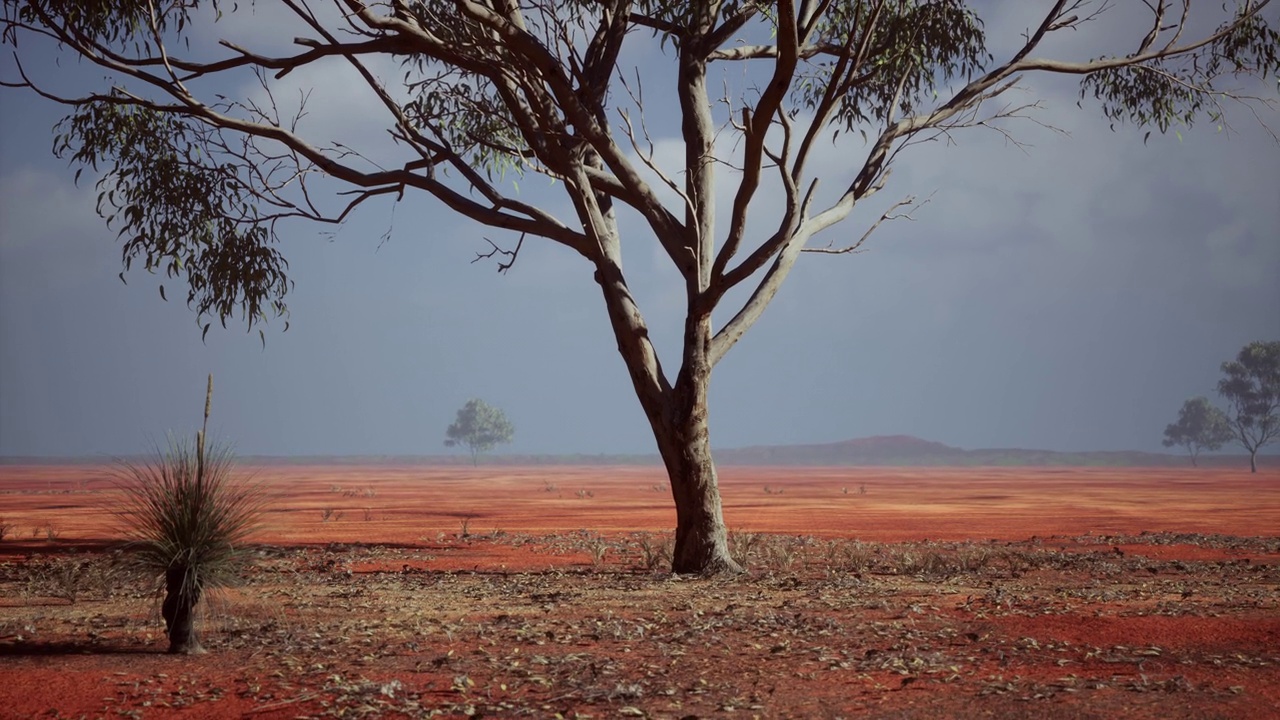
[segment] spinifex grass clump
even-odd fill
[[[123,514],[132,543],[130,557],[140,566],[164,578],[165,598],[162,607],[171,653],[203,653],[194,628],[195,612],[205,592],[230,584],[246,557],[243,542],[258,525],[266,505],[263,486],[234,477],[234,456],[228,447],[207,444],[204,428],[197,434],[194,449],[189,442],[170,437],[166,451],[157,450],[153,460],[139,464],[121,462],[120,479],[125,498]],[[210,375],[204,417],[206,429],[213,385]]]

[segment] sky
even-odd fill
[[[1069,80],[1029,77],[1013,102],[1041,102],[1035,118],[1067,135],[1025,120],[1005,126],[1025,147],[1012,145],[998,132],[974,128],[902,153],[884,192],[814,243],[844,243],[861,235],[888,203],[910,195],[931,199],[908,220],[881,225],[860,255],[805,255],[763,318],[715,369],[711,393],[711,433],[714,447],[820,442],[902,433],[965,448],[1016,447],[1062,450],[1160,450],[1161,433],[1187,397],[1214,394],[1220,366],[1249,341],[1280,339],[1280,148],[1246,107],[1230,107],[1230,133],[1208,122],[1165,136],[1109,125]],[[121,282],[120,244],[96,213],[93,177],[73,184],[74,169],[51,155],[52,127],[64,110],[25,92],[0,87],[0,456],[103,456],[144,452],[168,432],[193,432],[200,423],[206,374],[214,374],[212,429],[246,455],[395,455],[444,453],[444,431],[466,399],[477,396],[504,410],[517,429],[508,453],[651,453],[655,444],[634,395],[587,262],[557,245],[529,240],[509,274],[472,258],[507,237],[466,221],[425,195],[368,205],[340,229],[297,222],[281,228],[282,246],[297,286],[290,295],[291,327],[268,323],[265,346],[241,324],[215,325],[204,341],[181,287],[169,282],[169,303],[160,299],[158,278],[135,269]],[[397,157],[383,138],[386,122],[352,78],[333,65],[298,71],[277,88],[278,99],[312,86],[306,130],[319,139],[364,140],[373,160]],[[677,276],[638,220],[623,218],[625,270],[670,373],[676,365],[683,296]],[[640,33],[632,35],[621,66],[644,77],[658,162],[683,153],[671,129],[670,58]],[[261,2],[201,33],[205,48],[221,36],[264,51],[305,32]],[[1124,22],[1123,8],[1039,54],[1074,59],[1128,51],[1146,30]],[[1025,2],[982,3],[993,53],[1007,55],[1031,21]],[[61,88],[100,81],[101,72],[26,45],[24,66]],[[855,135],[833,143],[815,166],[831,189],[859,165],[866,149]],[[564,195],[535,178],[524,178],[518,192],[568,218]],[[750,218],[768,229],[776,196],[766,192]],[[1257,118],[1280,130],[1280,111],[1263,108]],[[12,58],[0,61],[0,77],[16,78]],[[245,79],[221,90],[256,92]],[[1250,88],[1275,101],[1275,86]]]

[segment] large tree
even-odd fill
[[[1261,448],[1280,437],[1280,341],[1250,343],[1240,350],[1235,361],[1224,362],[1221,367],[1224,377],[1218,382],[1218,392],[1229,403],[1228,417],[1236,439],[1250,454],[1251,471],[1257,473],[1256,455]]]
[[[708,432],[708,390],[713,368],[759,318],[803,252],[854,253],[881,222],[910,212],[911,197],[865,219],[864,232],[847,243],[810,244],[885,187],[891,165],[903,150],[980,125],[1009,134],[1008,119],[1032,115],[1039,103],[995,105],[1029,73],[1079,77],[1081,97],[1098,103],[1107,119],[1165,131],[1205,116],[1221,121],[1225,101],[1248,99],[1226,81],[1276,72],[1278,38],[1267,0],[1239,0],[1192,15],[1190,1],[1144,0],[1138,25],[1112,24],[1111,2],[1049,1],[1024,35],[989,44],[977,4],[956,0],[782,0],[778,2],[634,0],[279,0],[298,23],[270,44],[261,29],[211,45],[215,17],[249,11],[252,5],[179,0],[4,0],[4,37],[22,58],[47,58],[42,39],[100,69],[107,79],[84,95],[61,92],[52,63],[25,63],[8,82],[70,106],[54,149],[102,173],[100,210],[121,233],[126,269],[134,260],[188,282],[188,303],[204,318],[223,322],[239,310],[252,326],[271,312],[282,314],[290,280],[274,239],[277,222],[288,217],[335,223],[369,200],[429,196],[480,225],[511,232],[511,244],[494,244],[488,255],[509,269],[526,238],[543,238],[577,253],[598,284],[618,347],[670,478],[676,509],[675,572],[707,574],[740,570],[729,553]],[[383,114],[383,126],[368,128],[365,141],[391,133],[403,155],[395,163],[372,164],[353,143],[312,135],[274,102],[273,87],[302,67],[354,66]],[[686,309],[679,355],[661,362],[623,267],[623,207],[644,229],[627,224],[629,249],[644,237],[660,248],[683,280]],[[557,216],[554,204],[530,202],[513,185],[517,173],[538,173],[553,179],[572,209]],[[1111,45],[1090,59],[1041,56],[1049,37],[1077,33]],[[848,160],[819,179],[816,158],[836,134],[862,134],[865,143],[839,145]],[[684,149],[675,169],[658,163],[651,134],[669,129]],[[626,67],[623,51],[646,44],[653,50],[643,67]],[[400,67],[389,83],[371,68],[390,60]],[[728,299],[725,322],[713,325],[713,312]],[[657,99],[675,95],[673,107],[654,110]],[[724,213],[717,209],[718,189],[730,200]],[[781,207],[763,214],[763,196]],[[998,58],[989,49],[1014,45]]]
[[[1204,450],[1215,451],[1235,438],[1235,433],[1227,416],[1204,397],[1195,397],[1185,401],[1179,413],[1177,422],[1167,425],[1162,443],[1164,447],[1180,446],[1187,450],[1192,466],[1197,466],[1198,455]]]

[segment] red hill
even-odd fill
[[[718,450],[715,454],[720,462],[728,464],[755,465],[902,465],[963,463],[965,451],[940,443],[905,435],[892,435],[853,439],[830,443],[775,446],[757,446],[735,449]]]

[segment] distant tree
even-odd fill
[[[449,447],[460,446],[468,447],[475,466],[479,454],[491,450],[494,446],[511,442],[514,434],[514,427],[502,411],[478,399],[470,399],[458,412],[455,422],[447,428],[445,445]]]
[[[1262,342],[1251,342],[1240,350],[1235,361],[1224,362],[1221,367],[1225,377],[1218,383],[1218,393],[1226,399],[1230,406],[1228,417],[1236,440],[1250,453],[1251,472],[1257,472],[1256,457],[1258,450],[1280,436],[1280,341]]]
[[[1181,446],[1188,451],[1192,466],[1196,466],[1199,453],[1203,450],[1215,451],[1236,437],[1228,417],[1219,409],[1215,407],[1204,397],[1195,397],[1185,401],[1179,412],[1178,422],[1166,426],[1163,443],[1164,447]]]

